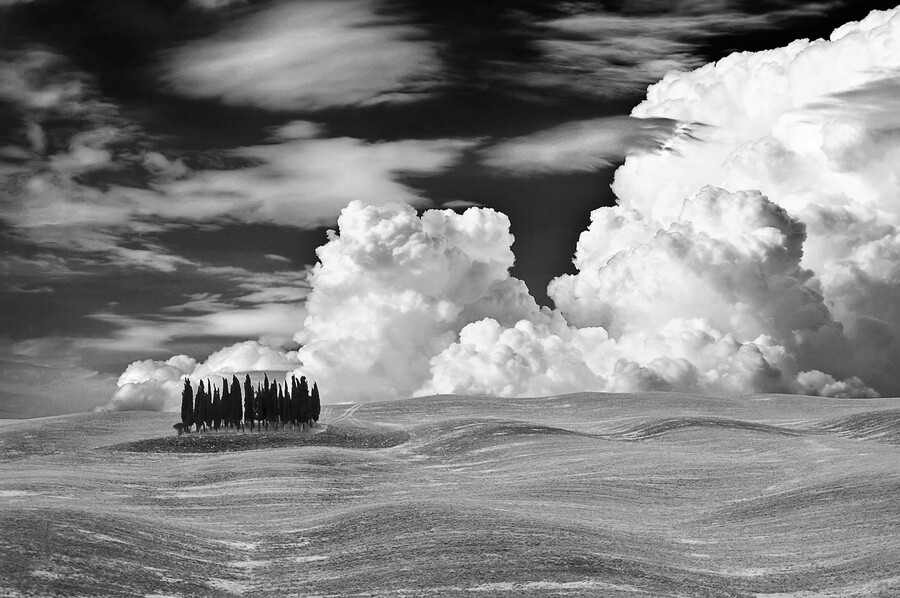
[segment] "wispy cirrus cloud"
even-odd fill
[[[41,47],[31,47],[0,55],[0,100],[8,104],[13,125],[7,137],[12,143],[4,147],[0,159],[0,218],[8,227],[9,236],[50,251],[66,251],[92,257],[94,266],[105,264],[168,271],[190,262],[150,242],[125,242],[125,235],[146,226],[138,222],[142,209],[138,199],[126,191],[86,182],[82,177],[96,173],[119,171],[147,160],[147,171],[161,168],[160,156],[147,152],[148,142],[137,126],[121,115],[117,106],[102,96],[91,76],[77,69],[64,57]],[[85,262],[71,253],[63,257],[57,254],[57,260],[65,263],[67,274],[75,274]],[[62,268],[55,268],[46,275],[60,272]]]
[[[307,316],[304,303],[309,292],[308,268],[267,272],[253,272],[237,267],[200,267],[196,274],[227,282],[231,290],[227,293],[196,293],[185,296],[183,302],[164,307],[152,313],[126,314],[118,313],[114,305],[92,314],[90,318],[113,326],[114,330],[108,337],[82,340],[82,346],[95,351],[110,352],[142,351],[146,353],[166,353],[181,339],[211,338],[234,339],[256,338],[264,344],[277,347],[292,343],[293,334]]]
[[[414,100],[430,92],[437,84],[440,63],[435,47],[425,39],[425,32],[417,27],[378,13],[373,0],[282,2],[262,10],[212,37],[191,43],[172,52],[166,59],[163,79],[175,92],[189,97],[218,98],[228,104],[249,105],[272,110],[314,110],[331,107]]]
[[[41,246],[104,254],[110,263],[168,270],[191,262],[167,253],[165,248],[144,239],[137,248],[122,241],[135,233],[160,232],[173,223],[196,222],[211,224],[218,222],[270,223],[307,229],[333,222],[342,208],[357,198],[376,204],[395,200],[416,205],[428,205],[429,201],[401,178],[436,175],[453,166],[474,141],[453,139],[411,140],[372,143],[352,138],[312,139],[304,138],[231,150],[225,154],[250,166],[228,169],[191,171],[176,159],[169,159],[157,152],[147,152],[141,161],[128,158],[146,169],[151,188],[112,185],[102,188],[83,183],[78,175],[104,168],[117,168],[116,157],[100,144],[86,145],[78,135],[69,149],[34,164],[15,166],[6,178],[4,200],[0,204],[0,216],[18,234]]]
[[[654,0],[627,0],[614,12],[586,3],[573,3],[563,8],[570,14],[549,20],[539,21],[522,15],[523,22],[533,31],[533,44],[542,56],[530,64],[497,64],[497,76],[521,85],[545,89],[563,89],[584,95],[610,97],[618,94],[639,92],[671,71],[686,71],[700,66],[707,61],[701,52],[701,44],[715,36],[771,29],[788,19],[820,15],[842,4],[839,0],[816,2],[775,2],[773,9],[763,12],[748,12],[737,0],[681,0],[673,2],[658,2]]]
[[[248,0],[190,0],[190,3],[199,8],[212,11],[227,8],[233,5],[244,4]]]
[[[0,417],[38,417],[89,410],[99,404],[115,390],[115,376],[98,372],[82,365],[79,348],[69,339],[49,337],[14,341],[7,338],[0,339]]]
[[[627,154],[662,150],[673,135],[688,135],[695,126],[664,118],[647,119],[622,116],[592,119],[568,123],[529,135],[506,140],[486,148],[480,153],[482,164],[509,173],[527,176],[555,172],[591,171],[611,166],[614,162],[622,160]]]
[[[0,99],[28,111],[43,112],[67,115],[82,115],[97,111],[101,103],[97,99],[90,91],[90,84],[86,76],[70,69],[67,61],[61,56],[44,48],[35,47],[21,50],[3,53],[0,58]]]
[[[474,141],[457,139],[411,140],[372,143],[345,137],[325,139],[298,138],[278,143],[240,148],[229,153],[254,164],[246,168],[202,171],[158,187],[159,199],[151,204],[163,215],[194,220],[224,218],[247,222],[271,222],[290,226],[309,227],[333,222],[344,207],[357,198],[378,205],[391,200],[417,205],[427,205],[428,201],[414,189],[398,180],[405,176],[425,176],[439,174],[456,163],[464,151],[474,146]],[[179,202],[164,201],[171,197],[182,198]]]
[[[279,346],[290,342],[294,331],[302,324],[306,312],[302,304],[265,303],[247,306],[223,305],[218,311],[189,315],[161,314],[134,316],[105,312],[99,312],[89,317],[117,328],[107,337],[82,340],[81,347],[97,352],[120,353],[138,353],[144,355],[159,355],[171,353],[178,340],[193,341],[198,338],[210,338],[235,340],[254,338],[267,345]]]
[[[22,124],[14,137],[18,144],[0,148],[0,220],[10,226],[10,234],[41,247],[93,255],[95,264],[170,272],[193,263],[142,235],[161,232],[185,223],[253,222],[308,228],[330,223],[350,201],[361,198],[376,204],[390,199],[424,206],[428,201],[401,179],[408,176],[430,176],[448,169],[474,141],[452,139],[370,142],[352,138],[321,138],[322,127],[309,121],[292,121],[279,128],[265,143],[215,153],[229,163],[216,170],[191,170],[178,155],[155,150],[154,140],[122,116],[116,106],[102,97],[90,76],[73,68],[64,58],[44,49],[34,48],[9,54],[1,72],[12,75],[0,80],[0,99],[9,103]]]
[[[55,292],[55,285],[59,282],[86,275],[79,266],[85,266],[76,259],[70,259],[48,252],[42,252],[31,256],[18,255],[11,251],[0,253],[0,277],[3,281],[0,285],[0,293],[4,292],[20,294],[42,294]]]
[[[169,233],[183,229],[253,223],[304,229],[330,224],[348,202],[361,197],[371,202],[399,201],[424,206],[430,202],[406,180],[438,174],[451,167],[475,141],[454,139],[406,140],[375,142],[346,137],[326,138],[323,126],[309,121],[287,122],[258,144],[195,155],[165,149],[101,92],[96,80],[60,55],[42,47],[31,47],[4,55],[0,65],[0,101],[9,108],[0,155],[0,219],[4,240],[11,242],[0,257],[0,292],[5,300],[29,294],[51,306],[68,305],[69,296],[58,291],[80,277],[96,277],[98,290],[71,310],[83,322],[65,344],[74,356],[85,354],[88,366],[10,357],[0,367],[20,386],[0,388],[4,401],[16,402],[16,411],[35,414],[21,406],[29,401],[28,380],[83,379],[86,390],[67,410],[82,410],[92,396],[110,395],[111,381],[89,367],[150,354],[209,351],[227,341],[250,338],[272,347],[288,346],[306,314],[304,303],[308,290],[305,268],[289,269],[290,259],[272,253],[265,257],[281,271],[261,272],[209,266],[196,254],[184,255],[193,245]],[[160,284],[135,301],[132,291],[107,278],[111,272],[148,277]],[[187,284],[183,301],[172,304],[167,285],[189,280],[205,278],[215,290],[201,295],[196,284]],[[15,329],[16,338],[48,332],[48,327]],[[35,401],[57,404],[42,393]],[[216,164],[212,169],[200,169],[197,164]]]

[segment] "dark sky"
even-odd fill
[[[409,202],[419,208],[487,206],[508,214],[515,240],[515,275],[524,280],[538,301],[549,305],[545,287],[552,278],[569,271],[578,235],[587,226],[591,210],[615,201],[609,189],[615,167],[632,151],[648,151],[670,123],[637,123],[624,118],[668,69],[691,69],[735,51],[778,47],[798,38],[826,37],[836,26],[893,2],[703,0],[694,2],[639,0],[556,3],[521,0],[291,2],[224,0],[8,0],[0,2],[0,313],[0,417],[81,410],[105,402],[116,376],[130,361],[184,352],[200,359],[229,341],[256,337],[284,347],[302,322],[305,274],[342,207],[352,200]],[[535,162],[548,141],[562,136],[588,143],[582,157],[570,162]],[[65,406],[50,397],[66,384],[75,389]],[[603,142],[591,144],[589,133],[600,131]]]

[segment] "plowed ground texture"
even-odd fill
[[[84,414],[6,423],[0,427],[0,596],[139,596],[145,598],[227,596],[386,596],[535,596],[800,598],[899,597],[900,587],[900,399],[846,400],[785,396],[753,396],[727,399],[675,394],[588,394],[533,399],[442,396],[391,402],[324,406],[320,426],[311,431],[225,432],[177,437],[172,427],[178,415],[141,412]]]

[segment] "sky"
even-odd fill
[[[698,0],[694,1],[620,0],[556,3],[531,1],[225,0],[0,0],[0,417],[33,417],[95,409],[171,409],[182,379],[262,371],[305,374],[321,383],[324,401],[365,400],[450,392],[515,396],[586,390],[680,390],[709,393],[798,392],[828,396],[900,395],[892,364],[900,356],[898,162],[900,20],[884,15],[834,37],[834,29],[895,6],[892,2]],[[828,39],[805,47],[793,41]]]

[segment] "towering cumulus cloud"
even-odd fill
[[[798,41],[782,49],[733,55],[689,73],[671,73],[653,87],[631,116],[689,123],[693,134],[680,136],[677,126],[662,151],[629,156],[614,178],[618,205],[597,209],[579,241],[574,261],[578,273],[554,279],[547,290],[557,309],[539,309],[522,282],[510,277],[512,239],[506,217],[491,210],[417,212],[400,204],[375,207],[354,203],[345,209],[311,276],[308,317],[295,338],[303,347],[285,358],[328,389],[326,400],[362,400],[434,393],[537,395],[582,390],[677,390],[707,393],[797,392],[830,396],[900,395],[900,241],[900,7],[839,28],[828,40]],[[122,396],[132,393],[153,364],[138,361],[123,376]],[[179,368],[198,372],[201,365],[159,362],[156,387],[164,388]]]
[[[900,393],[892,365],[900,361],[900,230],[900,139],[897,135],[900,70],[900,9],[873,13],[866,20],[839,28],[828,41],[798,41],[783,49],[734,55],[690,73],[674,73],[650,88],[647,99],[633,111],[633,116],[703,124],[703,140],[672,137],[668,151],[630,156],[616,174],[617,206],[594,211],[590,228],[582,234],[574,261],[579,273],[554,279],[548,291],[570,329],[523,325],[507,330],[482,322],[463,329],[459,341],[432,360],[432,380],[423,390],[522,394],[595,387],[613,390],[668,389],[721,393],[772,391],[861,396]],[[595,377],[585,379],[584,364]]]
[[[521,281],[510,277],[508,271],[514,261],[508,217],[492,210],[471,208],[461,215],[450,211],[426,211],[420,219],[413,208],[398,204],[380,207],[351,203],[343,212],[338,221],[340,234],[331,234],[329,242],[317,250],[320,261],[311,274],[312,291],[307,302],[308,316],[296,340],[304,345],[299,352],[304,372],[329,389],[333,400],[351,400],[409,396],[429,379],[429,361],[455,341],[462,326],[489,316],[507,326],[524,317],[544,317]]]
[[[900,9],[873,13],[861,23],[851,23],[835,31],[829,41],[797,41],[785,48],[752,54],[736,54],[687,74],[670,75],[649,89],[647,99],[632,112],[637,117],[664,117],[684,121],[703,121],[707,126],[703,143],[675,140],[672,152],[630,157],[617,172],[614,187],[621,206],[594,214],[594,225],[582,237],[578,261],[583,271],[573,280],[557,281],[554,297],[563,301],[563,311],[583,316],[586,308],[575,294],[597,274],[596,248],[605,245],[606,224],[619,217],[624,228],[635,229],[638,220],[663,225],[684,218],[684,201],[709,184],[732,191],[757,189],[807,227],[800,266],[813,274],[805,287],[822,295],[834,321],[839,322],[845,334],[816,344],[807,315],[805,327],[784,319],[783,336],[799,333],[806,341],[797,346],[780,339],[803,367],[859,376],[883,393],[900,395],[900,381],[893,371],[900,357],[900,138]],[[801,377],[826,393],[833,383],[822,375]],[[655,234],[654,225],[647,227],[631,245],[645,244]],[[823,309],[822,304],[804,303],[804,312]],[[756,302],[749,302],[748,309],[767,310]]]

